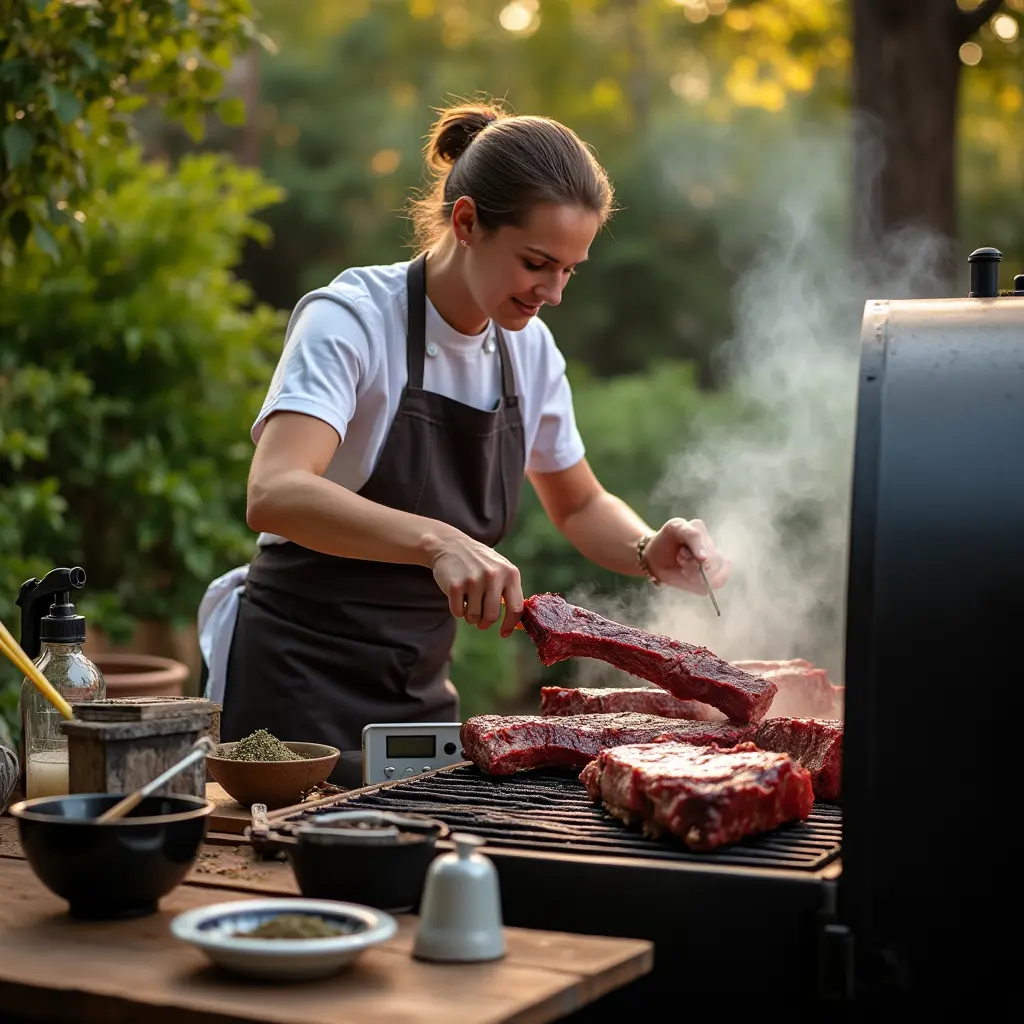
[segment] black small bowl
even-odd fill
[[[397,817],[385,814],[374,815],[371,811],[366,817],[391,818],[400,823],[401,839],[376,841],[372,837],[346,836],[343,829],[298,829],[293,844],[288,846],[288,855],[300,890],[304,897],[356,903],[392,913],[414,912],[418,909],[428,867],[436,855],[436,841],[448,836],[448,827],[442,822],[416,815]],[[320,819],[326,824],[340,815],[332,815]]]
[[[29,864],[40,881],[55,894],[68,901],[71,917],[93,920],[127,919],[155,913],[160,899],[182,882],[194,863],[206,834],[207,818],[215,805],[201,798],[183,795],[146,797],[125,818],[103,825],[94,820],[123,797],[119,794],[78,794],[69,796],[37,798],[14,804],[8,812],[17,819],[21,844]]]

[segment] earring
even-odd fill
[[[468,246],[468,241],[464,239],[461,239],[460,242],[463,247]]]

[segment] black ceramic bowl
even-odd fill
[[[71,916],[96,921],[144,916],[157,910],[159,900],[181,883],[194,863],[206,833],[207,818],[214,805],[201,798],[183,795],[146,797],[124,819],[101,825],[94,819],[123,798],[121,794],[79,794],[67,796],[38,798],[14,804],[8,812],[17,819],[21,844],[31,868],[44,885],[69,903]]]
[[[397,816],[377,813],[344,813],[322,816],[319,822],[324,828],[306,826],[297,830],[294,843],[288,847],[288,855],[299,887],[304,897],[356,903],[393,913],[413,912],[418,909],[428,867],[437,853],[436,841],[448,835],[448,828],[442,822],[416,815]],[[359,836],[346,835],[346,829],[330,827],[350,815],[379,820],[386,824],[385,819],[399,823],[398,836],[374,837],[372,833]]]

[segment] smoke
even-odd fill
[[[933,293],[943,248],[935,240],[908,230],[888,240],[871,266],[852,261],[849,242],[849,141],[820,131],[794,139],[765,156],[758,189],[739,231],[757,230],[763,239],[734,293],[734,336],[720,354],[727,384],[752,413],[744,423],[711,428],[672,460],[654,497],[684,517],[704,519],[718,547],[734,563],[730,580],[717,594],[723,615],[717,619],[708,599],[664,588],[644,591],[642,606],[592,601],[602,612],[708,648],[727,660],[805,657],[827,669],[835,683],[843,680],[846,572],[861,319],[865,299],[907,297]],[[580,685],[625,681],[604,669],[587,664]],[[725,239],[725,250],[744,242],[740,236]]]
[[[779,189],[767,238],[734,294],[735,335],[722,354],[733,391],[757,413],[745,426],[708,431],[696,445],[674,457],[657,496],[670,499],[699,492],[701,507],[679,513],[704,519],[720,549],[733,561],[733,575],[718,595],[723,615],[717,620],[709,602],[664,589],[653,597],[647,618],[650,629],[705,645],[728,660],[805,657],[828,669],[834,681],[842,681],[848,539],[861,325],[864,299],[905,297],[933,293],[943,249],[939,241],[912,230],[890,237],[869,266],[852,262],[848,231],[837,227],[836,211],[848,205],[848,144],[821,132],[791,141],[769,161],[762,179],[767,189]]]

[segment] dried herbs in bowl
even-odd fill
[[[338,748],[322,744],[286,741],[281,741],[265,730],[259,730],[236,742],[222,743],[206,761],[210,775],[239,804],[249,808],[253,803],[262,803],[271,809],[299,804],[307,793],[323,784],[334,769],[340,756]]]

